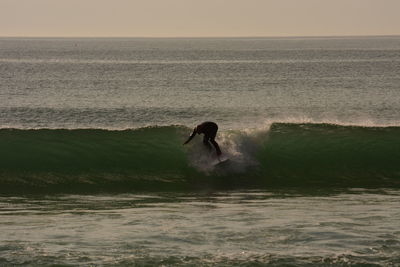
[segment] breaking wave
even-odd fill
[[[0,193],[69,192],[88,192],[190,190],[286,187],[400,187],[400,127],[368,127],[302,123],[274,123],[264,129],[222,131],[218,133],[217,140],[229,161],[215,165],[213,155],[203,147],[201,138],[197,137],[189,145],[181,145],[192,131],[188,127],[182,126],[152,127],[122,130],[90,129],[0,129]]]

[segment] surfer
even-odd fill
[[[193,139],[196,134],[204,134],[203,143],[206,146],[211,150],[212,149],[210,143],[211,142],[215,148],[218,156],[220,156],[222,153],[217,142],[215,140],[216,134],[218,130],[218,127],[216,123],[212,122],[203,122],[202,124],[198,125],[194,128],[193,132],[186,142],[185,141],[184,145],[188,143]]]

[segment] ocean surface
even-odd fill
[[[0,38],[0,266],[156,266],[400,266],[400,36],[377,37],[257,38]],[[183,145],[195,126],[204,121],[214,121],[220,126],[216,139],[228,161],[215,165],[215,155],[206,150],[199,135],[187,145]]]

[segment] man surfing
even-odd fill
[[[210,144],[210,142],[212,143],[216,150],[216,152],[218,156],[219,157],[222,153],[217,142],[215,140],[216,134],[218,130],[218,127],[216,123],[212,122],[204,122],[195,127],[192,134],[184,144],[184,145],[188,143],[193,139],[196,134],[204,134],[203,143],[206,146],[211,150],[212,148]]]

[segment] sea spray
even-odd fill
[[[193,143],[193,145],[188,145],[187,153],[189,162],[189,164],[199,171],[209,175],[213,174],[226,175],[232,175],[246,172],[249,168],[257,166],[259,163],[256,157],[266,139],[267,130],[246,130],[238,131],[231,130],[227,131],[218,132],[216,140],[219,144],[223,153],[222,157],[226,157],[230,160],[222,165],[216,164],[218,158],[213,148],[210,150],[202,144],[202,138],[198,138]]]

